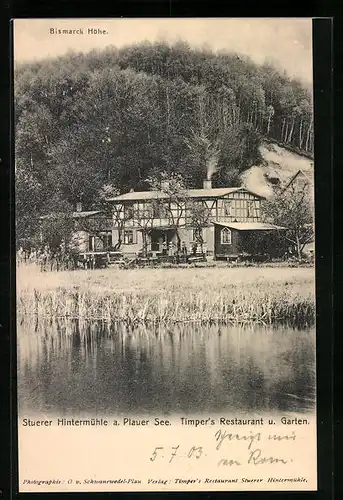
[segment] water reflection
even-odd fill
[[[159,414],[218,412],[239,412],[292,411],[303,412],[313,409],[315,394],[315,335],[313,330],[274,329],[258,326],[248,328],[186,325],[167,327],[146,328],[142,326],[131,329],[121,325],[109,325],[99,322],[62,321],[32,322],[22,319],[18,321],[18,393],[20,414],[31,412],[67,414],[116,414],[120,413]]]

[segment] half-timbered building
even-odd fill
[[[171,246],[179,250],[183,249],[190,254],[197,247],[215,258],[228,258],[232,256],[271,253],[271,234],[283,228],[261,222],[261,205],[263,197],[243,187],[212,188],[211,181],[204,181],[203,189],[190,189],[183,193],[173,196],[163,191],[133,191],[108,199],[113,205],[113,219],[112,242],[121,242],[120,248],[123,254],[137,254],[141,252],[159,255],[168,252]]]

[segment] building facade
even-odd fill
[[[82,206],[79,202],[76,207],[76,211],[69,213],[57,213],[47,214],[40,217],[40,226],[41,242],[44,240],[43,234],[50,234],[50,242],[54,240],[54,232],[57,246],[65,235],[64,240],[69,240],[69,247],[80,253],[87,252],[107,251],[112,247],[112,219],[106,216],[104,212],[99,210],[87,211],[82,210]]]
[[[114,243],[120,241],[120,250],[124,255],[151,254],[166,254],[184,249],[190,254],[196,249],[216,258],[226,258],[231,255],[249,253],[252,249],[251,240],[258,239],[262,242],[261,234],[265,234],[267,239],[280,228],[261,222],[261,204],[263,197],[242,187],[212,188],[210,181],[204,181],[203,189],[190,189],[183,193],[170,194],[167,190],[155,191],[131,192],[109,199],[113,207],[113,218],[112,239]],[[266,250],[265,246],[258,249],[262,253]],[[259,238],[253,238],[258,234]]]

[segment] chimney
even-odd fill
[[[81,202],[77,202],[76,205],[76,211],[78,212],[82,212],[82,204]]]
[[[205,179],[203,182],[203,189],[212,189],[212,181],[208,179]]]

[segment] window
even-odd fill
[[[226,244],[231,245],[232,243],[232,236],[231,231],[230,229],[225,227],[221,231],[221,244]]]
[[[95,249],[95,237],[90,235],[89,238],[89,242],[88,247],[89,245],[89,251],[94,251]]]
[[[224,212],[226,216],[230,216],[232,215],[231,212],[231,201],[225,201],[224,204]]]
[[[124,244],[128,245],[136,243],[135,238],[135,232],[132,230],[125,230],[124,233]]]
[[[253,211],[253,207],[251,202],[249,201],[248,200],[247,207],[247,217],[249,218],[254,216]]]
[[[103,237],[103,241],[104,249],[108,249],[112,247],[112,235],[110,234],[108,234]]]

